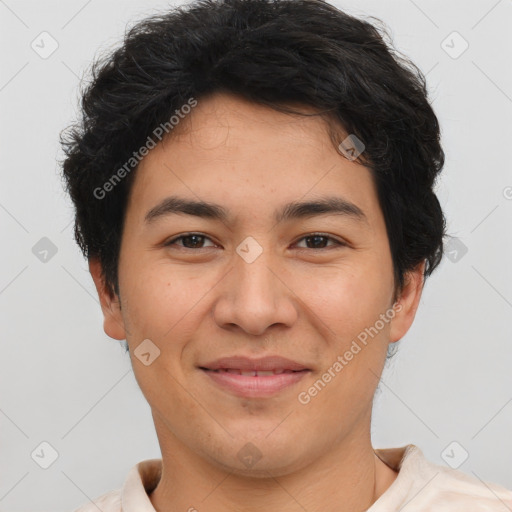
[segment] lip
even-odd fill
[[[199,369],[218,387],[240,397],[266,397],[274,395],[296,384],[312,371],[300,363],[278,356],[271,356],[255,359],[239,356],[222,358],[200,366]],[[270,375],[241,375],[237,370],[244,372],[267,372],[274,371],[283,372]],[[229,372],[222,370],[231,370]]]
[[[289,359],[279,356],[268,356],[260,358],[252,358],[241,356],[225,357],[200,365],[200,367],[208,370],[231,369],[238,369],[242,371],[255,371],[290,370],[295,371],[310,370],[305,365]]]
[[[275,394],[298,383],[304,376],[310,372],[309,370],[294,371],[287,373],[259,376],[249,376],[205,369],[201,367],[201,371],[219,387],[237,396],[244,397],[267,397]]]

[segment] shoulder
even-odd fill
[[[87,503],[76,509],[72,512],[98,512],[99,509],[103,512],[122,512],[121,503],[121,492],[119,489],[110,491],[100,496],[91,502]]]
[[[512,491],[498,484],[486,481],[476,476],[442,465],[436,464],[428,460],[417,446],[412,446],[408,452],[410,459],[409,467],[403,468],[411,470],[411,476],[418,476],[422,486],[417,495],[410,502],[418,504],[425,504],[425,510],[434,510],[438,512],[451,512],[455,510],[470,510],[474,512],[502,512],[507,509],[512,511]],[[404,459],[404,466],[408,466]]]
[[[376,451],[382,460],[399,473],[396,479],[367,512],[388,512],[392,510],[400,510],[407,507],[416,512],[449,512],[460,511],[483,512],[504,512],[508,510],[512,511],[512,492],[501,485],[486,481],[457,469],[434,463],[427,459],[417,446],[410,444],[399,448],[381,449]]]
[[[458,470],[432,464],[438,471],[432,481],[430,492],[426,490],[430,497],[432,505],[439,512],[458,510],[462,507],[475,512],[484,512],[512,510],[512,491],[498,484],[486,481]]]

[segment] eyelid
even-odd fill
[[[346,246],[350,245],[345,241],[327,233],[319,232],[311,232],[303,235],[294,242],[295,245],[307,238],[317,236],[323,237],[335,243],[335,245],[317,249],[311,248],[299,248],[299,250],[312,251],[317,252],[323,250],[328,250],[329,248]],[[210,240],[213,244],[217,245],[208,235],[198,232],[187,232],[176,236],[162,244],[165,247],[174,245],[179,240],[191,236],[198,236]],[[206,249],[209,247],[201,247],[196,249],[179,246],[177,246],[184,250],[197,251],[202,249]]]
[[[303,250],[313,251],[328,250],[329,248],[333,248],[343,246],[348,246],[348,243],[343,240],[336,237],[328,233],[318,232],[312,232],[298,238],[294,244],[296,244],[301,241],[307,238],[317,236],[326,238],[330,241],[335,242],[335,245],[328,247],[317,249],[299,248]]]
[[[216,245],[217,245],[210,237],[205,234],[198,232],[186,232],[176,236],[163,243],[164,248],[165,247],[174,245],[175,242],[181,239],[186,238],[192,236],[197,236],[202,237],[209,240]],[[193,249],[185,247],[179,246],[182,249],[186,250],[197,251],[201,249],[205,249],[205,247],[197,249]]]

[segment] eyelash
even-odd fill
[[[331,241],[335,242],[335,245],[330,247],[325,247],[317,249],[307,248],[299,248],[302,250],[312,250],[314,251],[331,249],[338,246],[340,247],[349,245],[325,233],[318,232],[314,232],[300,238],[296,243],[300,242],[306,238],[315,237],[320,237],[325,238]],[[164,243],[164,246],[167,247],[174,245],[176,241],[193,236],[197,236],[202,238],[207,239],[213,242],[209,237],[201,233],[193,232],[189,232],[176,237]],[[201,247],[196,249],[180,246],[180,249],[195,251],[202,249],[206,249],[209,247]]]

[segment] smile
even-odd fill
[[[214,370],[201,368],[203,372],[215,386],[236,396],[245,397],[268,397],[276,394],[298,383],[311,370],[296,370],[298,371],[280,369],[270,370],[258,370],[218,369]]]
[[[237,369],[225,368],[214,370],[210,371],[220,372],[224,372],[241,375],[248,376],[266,376],[279,374],[286,373],[294,373],[294,370],[283,369],[267,370],[269,371],[261,370],[252,370],[248,371]]]

